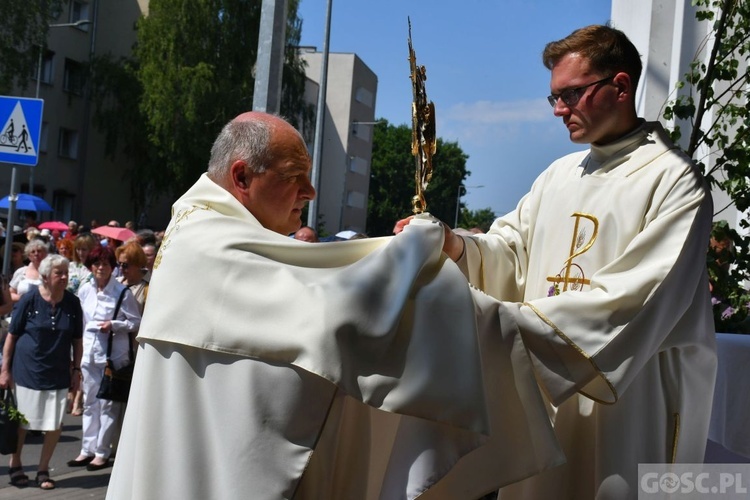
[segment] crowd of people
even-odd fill
[[[45,436],[34,482],[40,489],[55,489],[55,481],[50,476],[50,461],[61,434],[63,416],[66,412],[82,418],[82,447],[79,455],[67,462],[69,466],[95,471],[109,466],[111,453],[115,452],[125,404],[96,397],[107,360],[107,345],[112,332],[113,345],[109,358],[117,369],[127,363],[128,353],[133,349],[148,293],[149,281],[161,235],[146,229],[134,232],[135,236],[126,241],[102,237],[71,221],[66,231],[38,229],[32,213],[20,235],[25,241],[13,241],[9,267],[11,279],[2,281],[0,313],[3,317],[2,344],[2,366],[0,370],[0,388],[12,388],[15,392],[18,410],[27,421],[19,430],[17,449],[10,457],[9,472],[11,485],[26,487],[30,482],[20,460],[27,433],[40,433]],[[116,221],[110,221],[109,226],[120,226]]]

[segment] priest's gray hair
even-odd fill
[[[61,255],[57,254],[50,254],[41,261],[38,271],[41,276],[47,281],[53,269],[62,266],[68,268],[69,264],[69,260]]]
[[[213,144],[209,161],[207,174],[215,182],[222,184],[228,176],[231,165],[236,161],[241,160],[246,161],[249,167],[253,172],[260,173],[264,172],[271,156],[270,146],[271,140],[271,124],[261,120],[232,120],[224,127]]]

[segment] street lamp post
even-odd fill
[[[327,0],[327,6],[320,79],[317,102],[315,130],[311,176],[311,182],[316,191],[317,196],[308,202],[308,216],[307,225],[317,230],[318,228],[318,223],[320,183],[324,127],[324,121],[326,110],[329,50],[332,7],[333,0]]]
[[[38,99],[40,92],[40,86],[43,63],[43,55],[44,47],[40,44],[39,51],[35,94],[35,98]],[[71,23],[50,24],[47,28],[72,27],[78,27],[92,23],[92,20],[78,20],[78,21]],[[29,186],[29,194],[33,195],[34,171],[34,167],[30,167]]]
[[[41,75],[43,59],[43,46],[40,46],[39,58],[38,59],[37,78],[36,87],[35,98],[39,99],[40,87]],[[79,27],[85,25],[90,24],[94,21],[88,20],[80,20],[72,23],[50,24],[47,28],[70,27]]]
[[[460,199],[462,195],[462,189],[465,195],[467,189],[472,188],[481,188],[485,185],[479,185],[467,186],[460,184],[457,189],[456,205],[454,227],[455,229],[458,225],[458,221],[460,208]]]

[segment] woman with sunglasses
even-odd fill
[[[81,372],[83,379],[83,418],[82,427],[83,435],[81,452],[76,458],[68,462],[69,467],[84,466],[91,472],[110,466],[111,448],[117,427],[121,403],[96,398],[108,358],[107,351],[111,332],[112,346],[110,358],[116,370],[129,363],[129,354],[132,340],[131,334],[138,330],[141,318],[137,303],[133,296],[112,274],[116,263],[114,252],[108,247],[97,246],[89,254],[86,264],[92,271],[92,279],[83,284],[78,291],[84,316],[83,353]],[[122,294],[122,300],[118,310],[117,304]]]
[[[118,281],[127,286],[138,302],[141,314],[142,315],[148,291],[149,282],[144,279],[147,260],[145,253],[140,244],[135,241],[131,241],[117,248],[115,253],[120,274]]]

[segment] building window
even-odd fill
[[[74,94],[79,95],[83,94],[84,74],[83,65],[76,61],[70,59],[66,59],[65,64],[64,78],[63,87],[65,91]]]
[[[355,156],[350,158],[349,169],[352,172],[363,175],[367,175],[367,161],[363,158]]]
[[[80,21],[89,20],[89,6],[87,2],[79,1],[72,1],[70,9],[70,23],[74,23]],[[89,25],[87,24],[83,24],[75,27],[83,31],[88,31]]]
[[[358,87],[355,93],[355,99],[359,102],[371,108],[372,108],[373,104],[374,97],[373,93],[366,89],[362,87]]]
[[[66,221],[72,218],[75,195],[72,194],[64,190],[55,190],[53,193],[53,199],[52,206],[54,210],[55,219]]]
[[[48,122],[43,122],[41,127],[40,138],[39,151],[45,153],[47,152],[48,140],[48,133],[49,129]]]
[[[357,122],[353,122],[352,127],[352,135],[353,135],[362,140],[369,143],[371,140],[373,125],[371,122],[365,122],[361,123]]]
[[[51,84],[53,75],[53,66],[54,52],[50,51],[45,51],[42,57],[41,65],[34,65],[33,73],[31,76],[32,80],[36,81],[38,76],[39,76],[40,83]]]
[[[347,206],[362,209],[365,205],[365,198],[363,194],[359,192],[355,191],[349,191],[347,194]]]
[[[78,131],[62,128],[60,129],[59,140],[58,155],[64,158],[77,159],[78,143]]]

